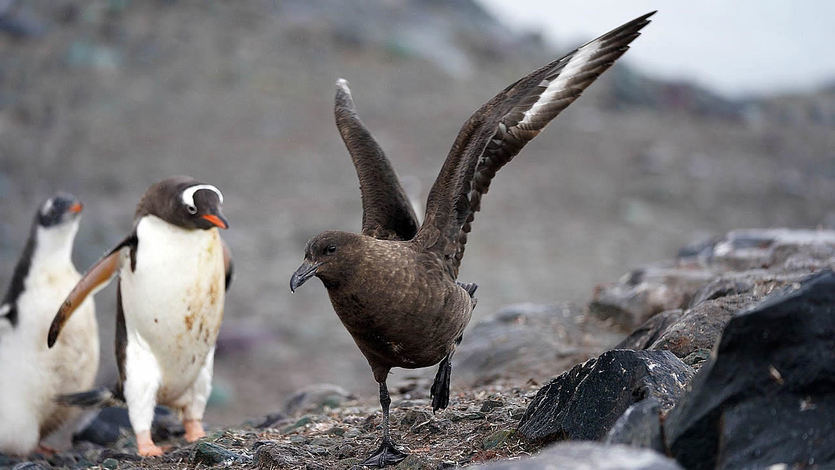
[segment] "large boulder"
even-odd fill
[[[655,315],[664,311],[686,307],[697,290],[715,275],[711,272],[699,266],[689,265],[666,264],[650,266],[635,270],[626,275],[617,282],[596,286],[588,311],[594,316],[609,321],[627,331],[633,329]]]
[[[643,297],[635,295],[640,290],[655,293],[644,297],[644,301],[630,303],[628,318],[642,317],[636,312],[652,312],[657,306],[676,307],[651,316],[615,347],[632,349],[669,350],[688,364],[697,367],[719,338],[726,325],[736,313],[753,307],[771,292],[796,284],[806,278],[811,272],[825,268],[835,268],[835,231],[770,229],[766,230],[742,230],[730,232],[724,237],[683,249],[676,260],[665,268],[644,268],[641,276],[630,275],[616,284],[600,287],[590,307],[593,314],[603,298],[613,299],[621,292],[634,301]],[[654,302],[649,299],[663,297],[662,293],[676,291],[675,300],[665,304]],[[685,283],[682,279],[698,279],[696,272],[706,274],[704,283]]]
[[[480,470],[680,470],[681,468],[675,461],[651,450],[634,448],[622,445],[610,445],[593,442],[562,442],[549,447],[533,458],[497,462],[476,468]]]
[[[660,403],[655,398],[651,397],[640,401],[630,406],[613,425],[605,438],[605,442],[611,444],[623,444],[635,447],[649,448],[661,452],[666,452],[661,425],[661,419],[662,411]]]
[[[668,447],[679,462],[689,469],[737,468],[764,468],[777,464],[798,467],[835,465],[835,330],[835,274],[827,269],[800,284],[790,285],[773,294],[757,307],[737,314],[730,320],[712,354],[695,379],[692,389],[668,415],[664,427]]]
[[[521,421],[518,430],[521,436],[530,441],[541,444],[559,440],[595,440],[603,438],[620,416],[633,404],[650,397],[657,401],[662,412],[670,409],[682,394],[693,375],[693,370],[668,351],[646,351],[612,350],[575,367],[556,378],[540,390],[530,404]]]
[[[625,330],[645,329],[647,321],[660,313],[678,309],[687,310],[711,301],[738,296],[731,311],[756,302],[772,290],[794,282],[811,272],[827,268],[835,270],[835,230],[750,229],[731,231],[724,236],[712,239],[683,248],[674,260],[648,266],[632,271],[616,282],[596,286],[588,311],[596,317],[607,319]],[[709,312],[694,325],[698,328],[706,321],[715,323],[704,342],[713,344],[727,319],[723,323],[721,313],[714,318]],[[649,325],[658,329],[659,324]]]
[[[466,332],[464,340],[456,350],[453,362],[455,386],[488,384],[503,378],[526,379],[532,377],[547,377],[567,369],[578,363],[595,356],[617,343],[619,335],[601,322],[585,316],[583,311],[579,306],[569,303],[549,305],[526,303],[505,307],[496,314],[476,324]]]

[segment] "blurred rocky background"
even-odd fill
[[[130,229],[134,207],[147,185],[172,174],[188,174],[220,187],[231,228],[223,234],[235,254],[236,272],[216,353],[215,392],[206,418],[210,425],[236,423],[277,410],[293,392],[316,383],[330,382],[372,403],[377,393],[364,360],[334,314],[323,289],[315,283],[290,296],[287,280],[301,261],[306,240],[323,229],[359,230],[362,205],[352,165],[332,121],[333,84],[338,77],[349,79],[360,114],[388,154],[414,200],[424,200],[458,129],[471,112],[518,77],[580,44],[547,44],[539,35],[518,33],[490,15],[476,1],[268,0],[249,1],[0,0],[0,285],[7,285],[36,206],[57,189],[73,192],[86,206],[75,249],[75,263],[82,272]],[[632,328],[662,310],[670,322],[681,322],[700,285],[713,277],[702,272],[674,276],[675,285],[656,304],[645,298],[670,266],[658,265],[615,284],[604,284],[637,266],[676,255],[681,246],[715,251],[716,238],[735,228],[835,226],[835,85],[806,93],[731,99],[688,83],[657,80],[630,66],[629,54],[528,146],[497,178],[476,223],[460,278],[480,285],[478,306],[464,343],[477,350],[484,337],[551,341],[556,367],[520,369],[540,382],[616,344]],[[491,364],[505,363],[497,342],[487,343],[485,354],[459,355],[465,370],[452,387],[501,383],[503,369],[491,370]],[[111,343],[116,291],[111,287],[96,297],[103,335],[102,383],[116,380]],[[396,370],[402,393],[421,386],[424,376]],[[723,292],[748,292],[762,283],[746,278]],[[687,349],[691,365],[704,359],[706,344]],[[489,328],[494,325],[529,325],[522,333]],[[649,347],[665,334],[657,332],[635,348]],[[545,335],[538,321],[557,325],[554,335]],[[556,305],[547,309],[533,305],[501,308],[524,302]],[[591,316],[584,315],[584,304],[594,297]],[[600,24],[599,34],[620,24]],[[554,314],[572,321],[555,323]]]

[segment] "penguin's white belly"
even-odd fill
[[[47,348],[45,338],[53,317],[66,296],[81,277],[71,264],[35,258],[25,282],[25,289],[17,300],[19,323],[0,338],[0,413],[0,451],[23,454],[30,452],[40,438],[45,436],[78,414],[77,410],[57,405],[53,400],[56,395],[83,391],[92,387],[98,367],[99,357],[99,345],[93,298],[88,298],[79,308],[52,349]]]
[[[201,230],[186,230],[170,224],[154,216],[145,216],[137,226],[138,243],[135,270],[131,269],[130,253],[123,253],[120,283],[128,343],[138,335],[142,340],[135,343],[150,350],[157,361],[161,375],[158,399],[161,404],[170,403],[180,397],[194,382],[216,340],[223,315],[225,274],[222,244],[217,229]],[[142,364],[125,363],[126,374],[141,373]]]

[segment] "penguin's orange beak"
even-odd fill
[[[216,226],[222,229],[227,229],[228,225],[225,221],[216,215],[212,214],[207,214],[200,216],[207,220]]]
[[[83,207],[82,203],[76,202],[71,205],[68,210],[72,213],[79,213],[82,211]]]

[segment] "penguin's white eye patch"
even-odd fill
[[[196,207],[194,200],[194,194],[199,190],[210,190],[216,193],[221,204],[223,203],[223,195],[215,186],[206,184],[201,184],[189,187],[184,190],[181,195],[181,200],[191,214],[196,213]],[[191,212],[193,207],[195,212]]]
[[[53,200],[54,199],[50,198],[44,204],[41,210],[41,214],[45,216],[46,215],[51,211],[53,204]]]

